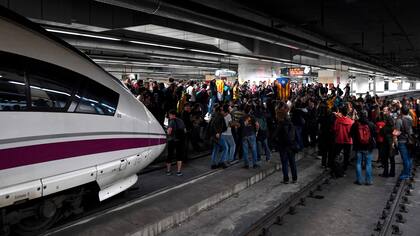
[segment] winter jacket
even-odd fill
[[[353,144],[353,141],[351,136],[350,135],[350,130],[354,122],[353,120],[347,117],[337,117],[334,124],[335,139],[335,143],[338,144]]]

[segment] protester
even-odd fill
[[[356,179],[355,184],[360,185],[364,183],[367,185],[372,185],[373,178],[372,175],[372,151],[375,146],[376,128],[374,124],[368,120],[367,113],[366,111],[362,111],[360,115],[359,120],[354,123],[351,127],[351,131],[350,131],[353,142],[353,148],[356,152],[357,161],[356,162]],[[362,161],[365,161],[366,169],[366,173],[365,177],[362,177]]]
[[[276,115],[278,126],[275,133],[277,140],[276,140],[282,164],[283,180],[284,185],[289,183],[289,176],[288,174],[289,166],[292,174],[292,180],[295,184],[297,180],[297,171],[295,157],[295,152],[298,152],[299,147],[296,141],[296,134],[294,126],[290,118],[287,113],[288,109],[286,104],[279,104],[281,105],[277,108]]]
[[[226,124],[223,112],[221,106],[214,107],[215,113],[213,117],[211,118],[209,126],[209,131],[211,132],[210,137],[213,147],[211,157],[211,169],[215,169],[219,167],[226,168],[227,166],[225,163],[228,151],[228,146],[226,143],[226,135],[222,135],[222,133],[226,132],[228,128]],[[221,151],[221,156],[219,159],[219,154]]]
[[[339,110],[340,111],[336,114],[336,118],[333,129],[335,133],[335,159],[343,150],[344,156],[344,162],[342,167],[334,163],[333,171],[335,175],[339,177],[344,175],[348,167],[350,158],[351,146],[353,143],[352,137],[350,135],[350,130],[354,122],[353,120],[347,117],[348,111],[346,106],[342,106]]]
[[[232,132],[232,127],[234,128],[239,126],[239,122],[234,122],[230,113],[231,113],[232,109],[230,105],[226,104],[225,104],[222,109],[222,114],[224,117],[225,124],[227,128],[226,129],[222,134],[224,140],[225,148],[227,152],[227,156],[226,161],[230,164],[234,161],[234,157],[236,146],[234,138]]]
[[[253,117],[249,115],[245,115],[243,119],[241,124],[242,128],[242,152],[244,163],[244,167],[246,168],[250,168],[250,166],[248,156],[249,149],[251,150],[252,162],[252,167],[255,168],[261,167],[257,163],[257,150],[256,135],[256,131],[259,127],[259,123],[255,121]]]
[[[133,79],[126,77],[123,83],[136,96],[167,130],[168,140],[167,175],[171,174],[170,169],[172,160],[177,160],[177,172],[181,174],[182,162],[189,152],[190,146],[196,152],[204,150],[211,139],[212,147],[212,157],[211,168],[225,168],[236,159],[243,159],[243,163],[246,168],[253,167],[257,168],[264,163],[264,154],[266,161],[271,159],[273,149],[279,151],[284,171],[290,169],[292,173],[292,181],[297,179],[295,155],[304,148],[318,145],[318,153],[322,158],[321,165],[330,170],[335,177],[343,176],[351,161],[352,148],[356,152],[358,183],[372,183],[372,175],[370,165],[372,150],[376,144],[378,149],[378,160],[383,168],[382,177],[395,177],[395,155],[401,154],[404,166],[400,179],[410,178],[411,158],[415,157],[413,134],[418,133],[418,121],[420,106],[415,98],[404,98],[400,101],[367,93],[358,97],[352,95],[348,83],[342,91],[340,85],[315,83],[311,84],[296,83],[287,78],[279,80],[254,82],[249,80],[242,83],[225,78],[215,78],[209,81],[184,81],[171,78],[164,83],[147,79]],[[368,125],[369,130],[373,121],[376,128],[369,134],[375,144],[368,145],[361,143],[357,127]],[[362,160],[366,161],[367,177],[361,177],[360,167]],[[284,176],[283,182],[289,182],[289,176]]]
[[[413,134],[412,127],[412,119],[409,115],[409,109],[406,107],[402,107],[401,111],[401,115],[399,117],[396,121],[396,134],[398,142],[398,147],[403,163],[403,170],[399,177],[401,180],[409,178],[412,164],[411,161],[411,154],[409,148],[411,136]]]
[[[166,163],[166,175],[172,175],[171,168],[172,162],[175,158],[177,167],[177,171],[176,175],[181,176],[183,175],[181,171],[182,167],[182,162],[184,159],[185,151],[184,153],[185,143],[185,126],[184,122],[180,119],[176,117],[177,113],[174,109],[169,112],[169,122],[167,131],[168,135],[167,142],[168,140],[168,153]],[[173,155],[175,151],[176,155]]]

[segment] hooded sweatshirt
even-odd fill
[[[353,143],[352,139],[350,135],[350,131],[351,127],[354,122],[353,120],[347,117],[343,116],[341,117],[337,117],[334,124],[335,139],[335,143],[338,144],[351,144]]]

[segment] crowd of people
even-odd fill
[[[334,177],[344,177],[354,155],[356,167],[356,184],[373,184],[372,169],[372,160],[377,161],[383,169],[382,177],[395,177],[395,157],[400,154],[404,168],[398,178],[405,179],[410,178],[410,171],[415,153],[418,118],[420,109],[417,99],[404,97],[400,100],[391,100],[386,97],[372,96],[368,93],[358,97],[350,95],[350,88],[348,84],[343,88],[329,84],[314,83],[310,84],[300,84],[287,82],[287,86],[279,81],[258,83],[247,81],[240,85],[238,81],[229,81],[223,78],[200,82],[192,81],[176,81],[171,77],[166,84],[150,80],[133,82],[129,79],[124,80],[125,84],[154,115],[161,124],[165,126],[165,116],[169,119],[167,126],[168,140],[167,175],[171,175],[171,161],[177,160],[177,175],[182,176],[182,162],[186,160],[189,152],[185,149],[190,147],[196,151],[206,149],[205,140],[211,140],[211,168],[225,168],[239,160],[243,161],[244,168],[259,168],[262,161],[270,162],[274,150],[279,152],[283,169],[283,183],[289,183],[289,167],[291,172],[292,182],[296,182],[298,177],[296,166],[295,155],[306,147],[317,147],[322,167],[330,171]],[[378,154],[373,157],[373,149],[378,149]],[[362,169],[366,169],[366,174],[362,176]]]

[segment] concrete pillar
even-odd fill
[[[376,77],[374,81],[375,85],[375,92],[378,93],[384,93],[384,78],[382,77]]]
[[[394,92],[398,90],[398,85],[399,87],[398,83],[393,82],[395,81],[390,80],[389,83],[389,90],[390,92]]]
[[[355,92],[358,94],[362,93],[363,94],[369,91],[369,78],[367,76],[363,75],[358,75],[354,81],[354,84],[353,84]]]

